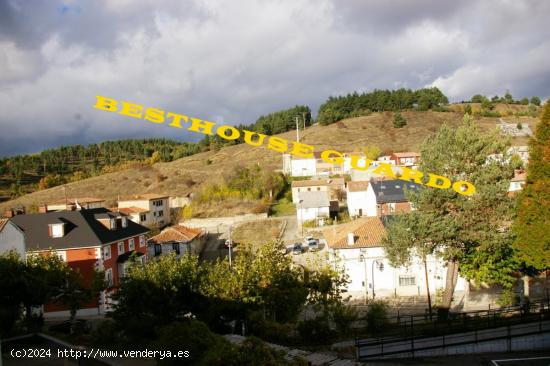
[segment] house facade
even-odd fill
[[[89,209],[105,207],[105,200],[97,198],[89,197],[82,197],[78,198],[69,198],[47,203],[39,207],[39,212],[46,212],[66,210]]]
[[[206,241],[206,236],[207,232],[203,229],[191,228],[181,225],[167,227],[159,234],[153,237],[148,240],[148,248],[149,258],[155,258],[172,253],[179,257],[186,254],[189,255],[200,255],[204,249]]]
[[[291,185],[292,195],[292,199],[293,203],[297,204],[300,199],[300,194],[304,192],[321,191],[328,192],[329,200],[334,201],[342,201],[344,197],[343,196],[345,189],[345,182],[344,178],[330,178],[332,179],[311,180],[293,181]]]
[[[53,252],[65,261],[72,268],[79,271],[83,275],[84,285],[90,286],[94,277],[95,270],[104,270],[109,289],[102,292],[98,298],[85,305],[78,311],[78,315],[89,315],[103,313],[110,310],[110,294],[120,285],[120,281],[130,263],[130,258],[134,257],[142,263],[146,261],[147,255],[147,250],[145,234],[150,230],[129,220],[127,216],[120,213],[112,212],[104,208],[86,210],[62,211],[24,215],[17,215],[8,220],[19,230],[12,230],[9,235],[5,235],[5,225],[0,236],[0,253],[10,250],[15,245],[20,247],[23,242],[25,255],[45,254]],[[44,304],[44,310],[45,316],[64,316],[69,314],[66,307],[56,304]]]
[[[322,232],[328,246],[329,260],[333,265],[344,269],[350,281],[345,292],[355,301],[365,301],[366,299],[394,297],[399,296],[426,296],[426,275],[423,261],[418,257],[414,257],[409,266],[393,267],[388,260],[382,242],[385,233],[385,229],[381,219],[377,217],[363,217],[348,223],[325,228]],[[445,286],[446,269],[443,260],[429,255],[426,262],[429,288],[432,295]],[[456,287],[456,294],[465,290],[467,283],[464,279],[459,277]]]
[[[420,159],[420,153],[414,152],[401,152],[399,153],[393,153],[391,156],[390,160],[391,160],[395,161],[395,165],[400,166],[404,166],[408,167],[415,168],[418,166]]]
[[[296,206],[297,219],[298,223],[315,220],[319,225],[323,224],[325,218],[330,217],[330,205],[329,196],[327,191],[308,191],[304,192],[300,192],[300,199]]]
[[[406,213],[413,210],[412,204],[408,200],[405,194],[406,190],[416,190],[421,186],[415,183],[401,180],[389,179],[391,180],[377,180],[349,182],[347,186],[348,204],[348,212],[351,217],[372,216],[376,216],[380,217],[400,213]]]
[[[169,196],[149,193],[147,194],[124,196],[119,197],[118,204],[118,210],[127,209],[133,221],[150,228],[162,226],[168,224],[170,221],[170,217]]]

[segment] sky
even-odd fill
[[[550,28],[546,19],[550,12],[549,0],[415,0],[232,0],[124,0],[24,1],[0,0],[0,156],[37,152],[50,147],[136,137],[162,137],[193,141],[203,136],[92,108],[97,94],[225,124],[252,123],[261,115],[299,105],[308,105],[314,113],[329,96],[380,89],[438,87],[453,101],[467,100],[474,94],[503,95],[508,89],[515,98],[537,96],[546,99],[550,94]]]

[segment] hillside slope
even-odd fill
[[[258,163],[265,169],[275,170],[282,168],[282,155],[262,147],[257,148],[242,144],[223,148],[218,151],[210,151],[190,156],[168,163],[157,163],[152,166],[130,169],[86,179],[65,185],[68,197],[98,197],[106,199],[108,205],[114,205],[118,195],[134,194],[152,192],[166,194],[173,196],[183,196],[199,190],[203,182],[219,180],[237,167]],[[462,113],[448,112],[428,112],[406,111],[401,114],[407,119],[407,125],[399,130],[392,127],[393,118],[391,112],[374,113],[368,116],[347,119],[328,126],[314,125],[301,132],[301,141],[315,146],[315,150],[334,149],[341,151],[357,151],[367,145],[376,145],[383,151],[404,151],[417,150],[424,139],[435,132],[445,122],[453,126],[459,125],[463,117]],[[64,195],[62,186],[28,194],[0,204],[0,210],[20,204],[27,205],[39,205],[45,202],[62,199]],[[485,132],[495,128],[498,118],[478,118],[478,123]],[[508,122],[521,122],[529,125],[533,130],[536,119],[527,117],[503,117]],[[294,140],[296,136],[295,131],[276,135],[289,140]],[[527,145],[527,138],[513,138],[513,145]]]

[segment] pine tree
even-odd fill
[[[518,200],[517,216],[513,227],[516,238],[514,242],[514,247],[520,260],[528,267],[532,267],[537,270],[543,270],[550,267],[550,140],[550,103],[545,104],[541,119],[536,128],[535,135],[529,142],[530,158],[527,168],[527,181],[525,187]]]
[[[405,126],[407,124],[405,119],[404,119],[400,113],[401,112],[397,112],[394,114],[394,118],[393,123],[394,128],[401,128]]]

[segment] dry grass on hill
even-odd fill
[[[215,182],[238,167],[259,164],[265,169],[272,170],[282,169],[282,154],[269,150],[265,146],[255,147],[242,144],[223,148],[218,151],[211,151],[187,157],[168,163],[159,163],[149,166],[121,171],[66,184],[66,190],[69,197],[87,196],[105,198],[110,206],[116,202],[117,196],[152,192],[174,196],[184,196],[190,193],[199,191],[203,182]],[[463,114],[458,112],[426,112],[406,111],[402,113],[408,124],[402,129],[393,129],[393,117],[392,112],[374,113],[368,116],[348,119],[328,126],[312,126],[301,132],[301,142],[315,146],[316,151],[331,149],[342,151],[357,151],[367,145],[376,145],[383,151],[404,151],[417,150],[424,139],[435,132],[445,122],[452,126],[457,126],[462,122]],[[61,186],[25,195],[13,200],[0,203],[0,211],[18,204],[29,205],[36,205],[64,198]],[[489,131],[495,128],[498,118],[481,118],[476,120],[484,131]],[[248,211],[254,207],[243,202],[227,208],[221,207],[225,213]],[[533,129],[536,119],[528,117],[512,118],[503,117],[507,121],[520,121]],[[292,141],[296,138],[295,132],[291,131],[277,136]],[[513,140],[514,145],[526,145],[527,138],[517,138]],[[212,215],[220,211],[220,207],[213,207],[203,215]]]

